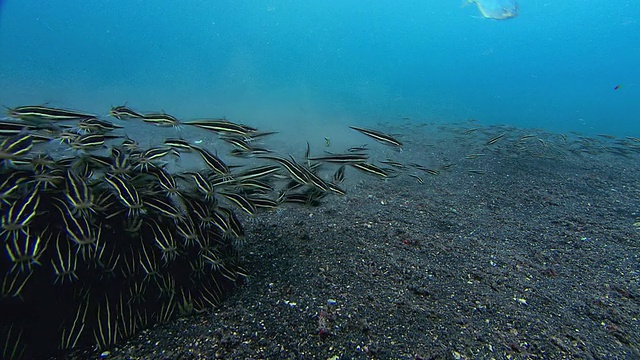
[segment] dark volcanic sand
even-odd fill
[[[553,159],[540,158],[505,147],[519,138],[506,138],[490,146],[485,145],[487,136],[477,134],[464,141],[440,139],[425,148],[405,134],[406,152],[393,155],[397,161],[430,164],[458,164],[437,176],[413,171],[425,180],[424,185],[405,175],[384,181],[347,169],[347,197],[330,196],[317,208],[290,205],[244,220],[248,236],[240,254],[251,275],[248,283],[236,289],[217,309],[147,330],[109,351],[108,359],[339,359],[443,359],[572,358],[627,359],[640,358],[640,273],[638,215],[640,211],[640,187],[637,154],[627,158],[606,152],[594,155],[565,152]],[[67,358],[96,358],[101,352],[83,351]],[[469,153],[486,153],[478,159],[464,159]],[[483,175],[467,173],[468,168],[485,170]],[[330,298],[335,304],[327,307]]]

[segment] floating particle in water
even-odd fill
[[[518,15],[518,5],[516,0],[467,0],[470,2],[476,4],[482,15],[486,18],[498,20],[503,20],[515,17]]]

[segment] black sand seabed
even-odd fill
[[[620,157],[595,140],[531,139],[525,146],[517,145],[518,135],[511,134],[492,145],[485,145],[491,134],[453,132],[423,142],[424,134],[404,130],[405,151],[396,160],[432,165],[457,164],[435,176],[413,171],[425,180],[423,185],[405,174],[385,181],[347,171],[347,197],[330,196],[317,208],[290,205],[244,220],[248,236],[241,253],[251,277],[216,309],[147,330],[101,355],[109,359],[369,359],[562,359],[640,359],[640,272],[639,243],[640,191],[638,153]],[[67,355],[69,359],[98,358],[103,351],[86,350]],[[473,160],[464,157],[472,153],[484,153]],[[469,170],[484,170],[484,174],[469,174]]]

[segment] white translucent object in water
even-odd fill
[[[483,16],[487,18],[498,20],[502,20],[512,18],[518,16],[518,5],[516,0],[467,0],[472,3],[475,3],[478,8]]]

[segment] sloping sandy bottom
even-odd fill
[[[419,129],[390,129],[404,134],[405,152],[395,153],[383,148],[379,161],[390,154],[398,161],[436,167],[451,163],[456,164],[436,176],[409,170],[424,179],[423,185],[405,174],[383,181],[348,168],[345,197],[330,196],[317,208],[290,205],[244,220],[248,236],[240,254],[252,276],[216,309],[147,330],[103,355],[109,359],[327,359],[376,358],[381,359],[640,358],[640,232],[637,227],[640,205],[638,154],[621,157],[601,146],[597,152],[578,140],[535,140],[524,147],[515,145],[519,137],[510,133],[492,145],[485,143],[503,130],[470,133],[432,128]],[[86,350],[67,355],[68,359],[97,358],[103,351]]]

